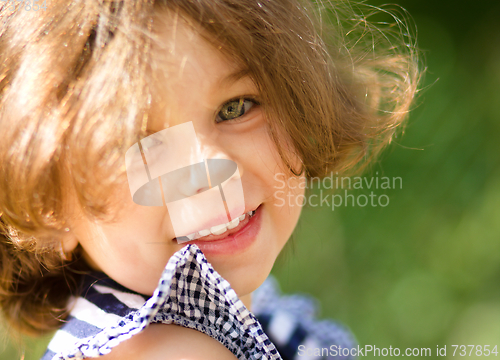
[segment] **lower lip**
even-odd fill
[[[261,228],[261,218],[262,206],[259,206],[256,210],[254,216],[250,219],[246,225],[237,232],[221,239],[208,241],[198,240],[190,241],[189,244],[196,244],[205,255],[232,255],[243,251],[254,243]]]

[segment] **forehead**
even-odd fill
[[[161,11],[155,14],[153,29],[155,40],[152,45],[153,69],[156,79],[160,81],[163,88],[168,84],[173,84],[177,87],[194,83],[200,85],[219,82],[221,86],[231,80],[236,80],[232,75],[241,71],[241,67],[218,47],[207,40],[211,36],[206,34],[202,28],[192,20],[170,11]]]
[[[152,46],[152,73],[153,91],[152,108],[154,114],[161,114],[161,117],[174,118],[175,113],[194,106],[209,108],[219,101],[222,93],[238,82],[248,82],[247,72],[233,59],[227,55],[209,39],[198,24],[191,20],[171,11],[161,11],[155,14],[153,26],[153,32],[155,36]],[[156,126],[159,131],[162,126]],[[158,124],[158,118],[154,122]]]

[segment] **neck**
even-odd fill
[[[239,297],[240,299],[249,311],[251,311],[251,293],[248,294],[240,297]]]

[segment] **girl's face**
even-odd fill
[[[245,212],[257,209],[256,215],[232,237],[210,241],[201,239],[195,242],[204,253],[217,272],[228,281],[239,296],[248,306],[250,293],[258,287],[268,275],[276,258],[290,236],[298,220],[301,209],[296,198],[304,193],[295,180],[291,179],[289,192],[283,195],[283,173],[284,166],[267,132],[265,116],[257,102],[259,95],[253,82],[233,62],[200,36],[194,28],[178,17],[165,15],[163,21],[155,20],[154,30],[160,41],[153,48],[154,97],[147,129],[152,133],[187,122],[192,121],[198,138],[207,147],[237,163],[241,178],[245,203]],[[121,210],[118,214],[118,222],[108,223],[91,220],[76,213],[70,222],[72,233],[84,249],[84,256],[93,267],[104,272],[116,281],[133,290],[148,295],[153,293],[163,269],[171,256],[187,244],[177,244],[171,221],[166,207],[148,207],[135,204],[132,200],[128,186],[121,191]],[[245,99],[243,110],[235,112],[229,101],[240,98]],[[295,170],[301,162],[296,158]]]

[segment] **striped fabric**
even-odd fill
[[[357,342],[349,330],[344,326],[331,320],[317,320],[316,315],[319,305],[316,299],[304,294],[281,295],[277,281],[271,275],[252,295],[252,311],[261,324],[265,332],[276,347],[284,360],[307,360],[311,359],[318,360],[324,359],[349,360],[356,358],[350,355],[343,356],[339,349],[352,349],[357,347]]]
[[[50,342],[42,360],[84,359],[107,354],[115,346],[141,331],[150,323],[176,324],[198,330],[219,341],[239,359],[291,360],[309,358],[298,352],[299,344],[311,348],[339,345],[343,347],[353,347],[355,342],[347,330],[330,321],[318,322],[314,320],[315,301],[304,296],[281,296],[275,280],[271,277],[253,294],[253,313],[249,312],[227,282],[213,268],[196,245],[190,244],[179,251],[169,260],[153,296],[149,299],[124,287],[110,279],[104,273],[92,273],[85,277],[82,295],[71,299],[71,313],[66,322]],[[324,356],[313,359],[331,359],[336,357]]]

